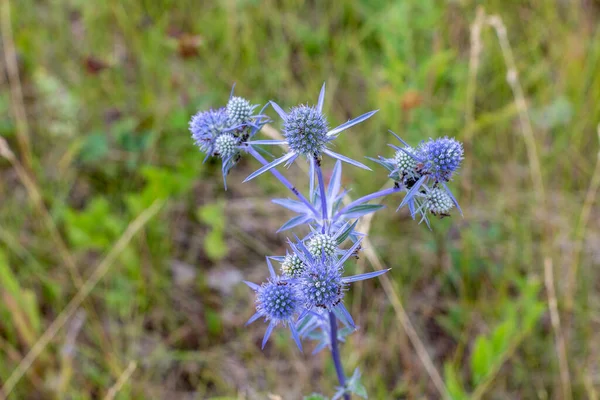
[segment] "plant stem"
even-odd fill
[[[319,184],[322,212],[322,216],[323,220],[322,225],[322,233],[325,233],[326,229],[326,224],[328,213],[327,204],[327,200],[324,181],[322,170],[320,166],[320,162],[316,158],[311,162],[314,162],[316,166],[316,170]]]
[[[347,205],[337,213],[333,219],[336,220],[340,216],[352,208],[374,199],[398,192],[404,190],[395,186],[391,188],[385,189],[365,196],[354,201]]]
[[[314,207],[281,173],[274,169],[271,169],[270,172],[292,192],[302,202],[312,211],[315,217],[319,217],[319,213]],[[261,155],[251,146],[248,144],[245,148],[247,152],[251,154],[254,158],[264,165],[268,164],[268,161]]]
[[[331,352],[335,367],[339,383],[341,387],[345,388],[346,384],[346,381],[340,357],[338,345],[337,334],[337,323],[335,315],[331,310],[329,316],[330,328]],[[350,400],[350,395],[346,393],[344,395],[344,400]]]

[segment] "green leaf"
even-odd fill
[[[490,371],[493,361],[494,356],[491,342],[484,336],[478,336],[475,342],[471,358],[471,366],[474,386],[475,385],[479,384],[482,380]]]
[[[86,137],[81,148],[79,153],[81,161],[85,163],[93,163],[98,161],[104,158],[108,154],[109,148],[107,136],[104,132],[97,132],[91,134]]]
[[[218,261],[222,259],[226,256],[228,252],[228,248],[223,236],[223,232],[218,229],[213,229],[205,236],[204,243],[204,249],[206,253],[207,257],[213,261]]]
[[[358,222],[358,220],[356,220],[353,224],[349,225],[344,231],[337,239],[337,245],[338,245],[342,244],[354,229],[356,226]]]
[[[467,394],[464,389],[464,386],[460,378],[453,365],[448,361],[444,366],[444,378],[447,388],[452,400],[467,400],[468,398]]]
[[[303,397],[303,400],[328,400],[328,398],[320,394],[316,393],[312,393],[312,394]]]
[[[214,203],[207,204],[199,208],[197,212],[197,215],[200,221],[206,224],[215,229],[223,230],[225,226],[224,203],[218,202]]]

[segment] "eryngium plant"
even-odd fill
[[[309,233],[301,239],[295,235],[287,240],[289,247],[285,255],[266,256],[269,275],[266,281],[261,284],[245,282],[255,293],[256,312],[249,318],[247,325],[263,318],[267,326],[262,342],[263,349],[273,330],[280,326],[286,327],[301,352],[303,341],[311,340],[316,342],[313,354],[329,347],[340,386],[332,399],[349,399],[352,394],[367,397],[360,380],[360,373],[357,369],[350,379],[346,379],[339,351],[339,343],[357,328],[344,303],[345,294],[351,283],[385,274],[385,270],[351,276],[345,275],[345,264],[358,257],[365,235],[355,230],[360,217],[381,209],[382,205],[366,203],[372,200],[398,192],[404,192],[405,196],[398,209],[407,204],[413,220],[417,215],[430,226],[429,216],[447,217],[453,208],[460,209],[447,184],[457,172],[463,159],[463,146],[453,138],[430,139],[412,147],[394,134],[403,146],[389,145],[396,151],[391,158],[369,158],[388,170],[394,186],[355,200],[344,206],[342,202],[347,193],[342,187],[342,161],[364,169],[370,169],[361,163],[331,150],[329,146],[341,132],[371,118],[377,111],[368,112],[333,129],[329,129],[329,124],[323,112],[325,89],[323,84],[316,106],[301,105],[290,108],[287,112],[274,102],[269,102],[282,121],[283,140],[254,140],[254,137],[269,120],[263,113],[266,106],[257,114],[253,113],[257,107],[245,99],[231,94],[226,106],[218,109],[198,112],[190,121],[190,130],[195,143],[207,158],[214,157],[222,159],[223,180],[244,154],[249,154],[263,165],[244,181],[249,180],[270,171],[297,199],[272,199],[274,203],[293,211],[296,215],[282,225],[278,232],[302,226],[308,227]],[[308,181],[309,190],[307,198],[279,172],[274,168],[282,164],[288,166],[301,156],[309,162]],[[284,146],[288,150],[281,156],[269,161],[262,156],[264,145]],[[323,179],[322,160],[324,155],[337,159],[328,183]],[[280,264],[280,273],[276,272],[273,261]]]

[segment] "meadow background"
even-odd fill
[[[598,399],[600,385],[600,213],[597,206],[600,105],[600,2],[592,0],[570,1],[533,0],[513,1],[354,0],[326,1],[275,0],[173,1],[1,0],[0,141],[0,383],[9,399],[297,399],[314,391],[334,393],[335,373],[327,351],[315,357],[298,352],[282,329],[262,352],[259,347],[265,325],[242,326],[253,312],[253,295],[241,280],[262,281],[267,274],[263,256],[285,252],[285,235],[273,233],[289,215],[269,198],[289,196],[269,174],[243,185],[241,181],[259,165],[246,159],[229,175],[229,190],[224,191],[218,162],[202,164],[203,155],[193,145],[186,123],[196,110],[224,105],[234,82],[238,94],[262,105],[272,98],[285,107],[315,101],[321,84],[327,82],[326,111],[332,126],[374,108],[378,115],[340,136],[337,151],[359,160],[364,156],[391,156],[389,128],[413,144],[428,137],[455,136],[465,143],[466,161],[452,188],[466,214],[434,221],[432,231],[410,219],[405,210],[394,213],[401,196],[385,198],[387,207],[363,227],[371,232],[368,254],[357,262],[356,270],[391,267],[386,279],[355,284],[346,299],[361,328],[340,348],[347,375],[359,365],[371,399]],[[344,183],[355,198],[390,184],[383,169],[373,164],[373,172],[344,167]],[[284,174],[306,190],[304,172],[294,166]],[[269,109],[274,129],[280,128],[276,113]]]

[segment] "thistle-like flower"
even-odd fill
[[[343,303],[344,294],[349,283],[376,277],[388,271],[383,270],[346,277],[343,276],[343,265],[350,257],[354,256],[360,247],[362,238],[359,238],[350,249],[343,251],[339,259],[325,256],[316,256],[300,241],[296,244],[289,244],[305,265],[305,269],[297,282],[298,287],[302,295],[305,311],[301,314],[300,319],[313,309],[334,312],[338,318],[351,327],[356,328],[353,320]]]
[[[448,182],[451,178],[453,173],[459,168],[462,161],[464,152],[462,144],[453,138],[443,137],[445,138],[431,139],[426,142],[422,143],[419,149],[419,153],[417,157],[421,163],[420,169],[423,174],[429,175],[437,182]]]
[[[445,190],[438,188],[433,188],[425,195],[425,199],[424,205],[432,214],[437,215],[447,215],[454,206],[452,200]]]
[[[293,253],[288,253],[282,261],[281,266],[282,273],[286,276],[294,278],[301,276],[305,269],[305,266],[301,259],[298,256],[298,255],[292,252]]]
[[[279,324],[288,325],[294,339],[298,347],[302,350],[302,346],[295,325],[294,317],[302,311],[302,305],[303,301],[301,293],[293,280],[279,277],[275,273],[269,258],[266,258],[270,272],[270,279],[266,282],[260,285],[250,282],[244,281],[256,294],[256,313],[248,320],[247,325],[262,317],[269,323],[262,342],[262,349],[265,346],[274,328]]]
[[[313,236],[309,241],[307,246],[311,254],[317,257],[324,255],[325,257],[329,257],[333,256],[336,252],[337,248],[337,241],[332,235],[319,233]]]
[[[292,108],[288,114],[276,103],[271,101],[271,105],[283,120],[283,134],[286,140],[261,140],[248,142],[252,145],[278,145],[285,144],[289,146],[289,151],[281,157],[262,167],[246,178],[245,182],[281,164],[290,165],[301,155],[306,157],[311,163],[320,161],[322,154],[329,156],[365,169],[371,169],[359,162],[332,151],[326,146],[332,141],[343,131],[369,118],[378,111],[370,111],[329,131],[326,119],[322,112],[324,102],[325,88],[325,83],[321,90],[318,101],[317,106],[302,105]]]
[[[216,138],[214,146],[214,151],[215,155],[219,155],[221,158],[225,159],[233,155],[237,152],[238,141],[234,135],[230,133],[223,133]]]
[[[206,156],[205,160],[209,157],[214,155],[215,145],[216,139],[228,130],[229,126],[229,119],[224,107],[216,110],[201,111],[194,115],[190,121],[189,128],[192,134],[192,137],[195,143]]]
[[[390,171],[389,177],[395,180],[398,187],[406,191],[406,195],[398,208],[408,205],[413,219],[419,211],[423,217],[421,221],[425,220],[429,224],[424,211],[428,211],[427,200],[418,199],[429,193],[432,189],[442,189],[453,204],[462,213],[459,205],[446,183],[451,179],[453,174],[458,170],[463,158],[464,151],[461,143],[454,139],[445,137],[421,143],[416,151],[396,134],[390,131],[405,147],[389,145],[396,150],[395,158],[391,159],[380,157],[376,159],[370,158]],[[400,151],[415,161],[415,169],[406,173],[400,171],[405,165],[409,165],[408,161],[401,164],[396,161],[405,158],[398,155]],[[430,182],[433,187],[428,187]]]
[[[218,157],[222,159],[222,173],[226,189],[226,177],[231,169],[235,166],[241,157],[242,150],[248,151],[246,143],[251,138],[268,122],[266,117],[262,115],[262,111],[257,115],[253,115],[256,105],[252,105],[248,100],[233,95],[235,84],[231,92],[227,106],[216,110],[200,111],[191,118],[189,128],[195,143],[206,155],[204,162],[211,157]]]
[[[231,126],[236,126],[245,125],[251,122],[253,113],[257,105],[253,105],[246,99],[232,95],[229,100],[226,107],[227,112]]]

